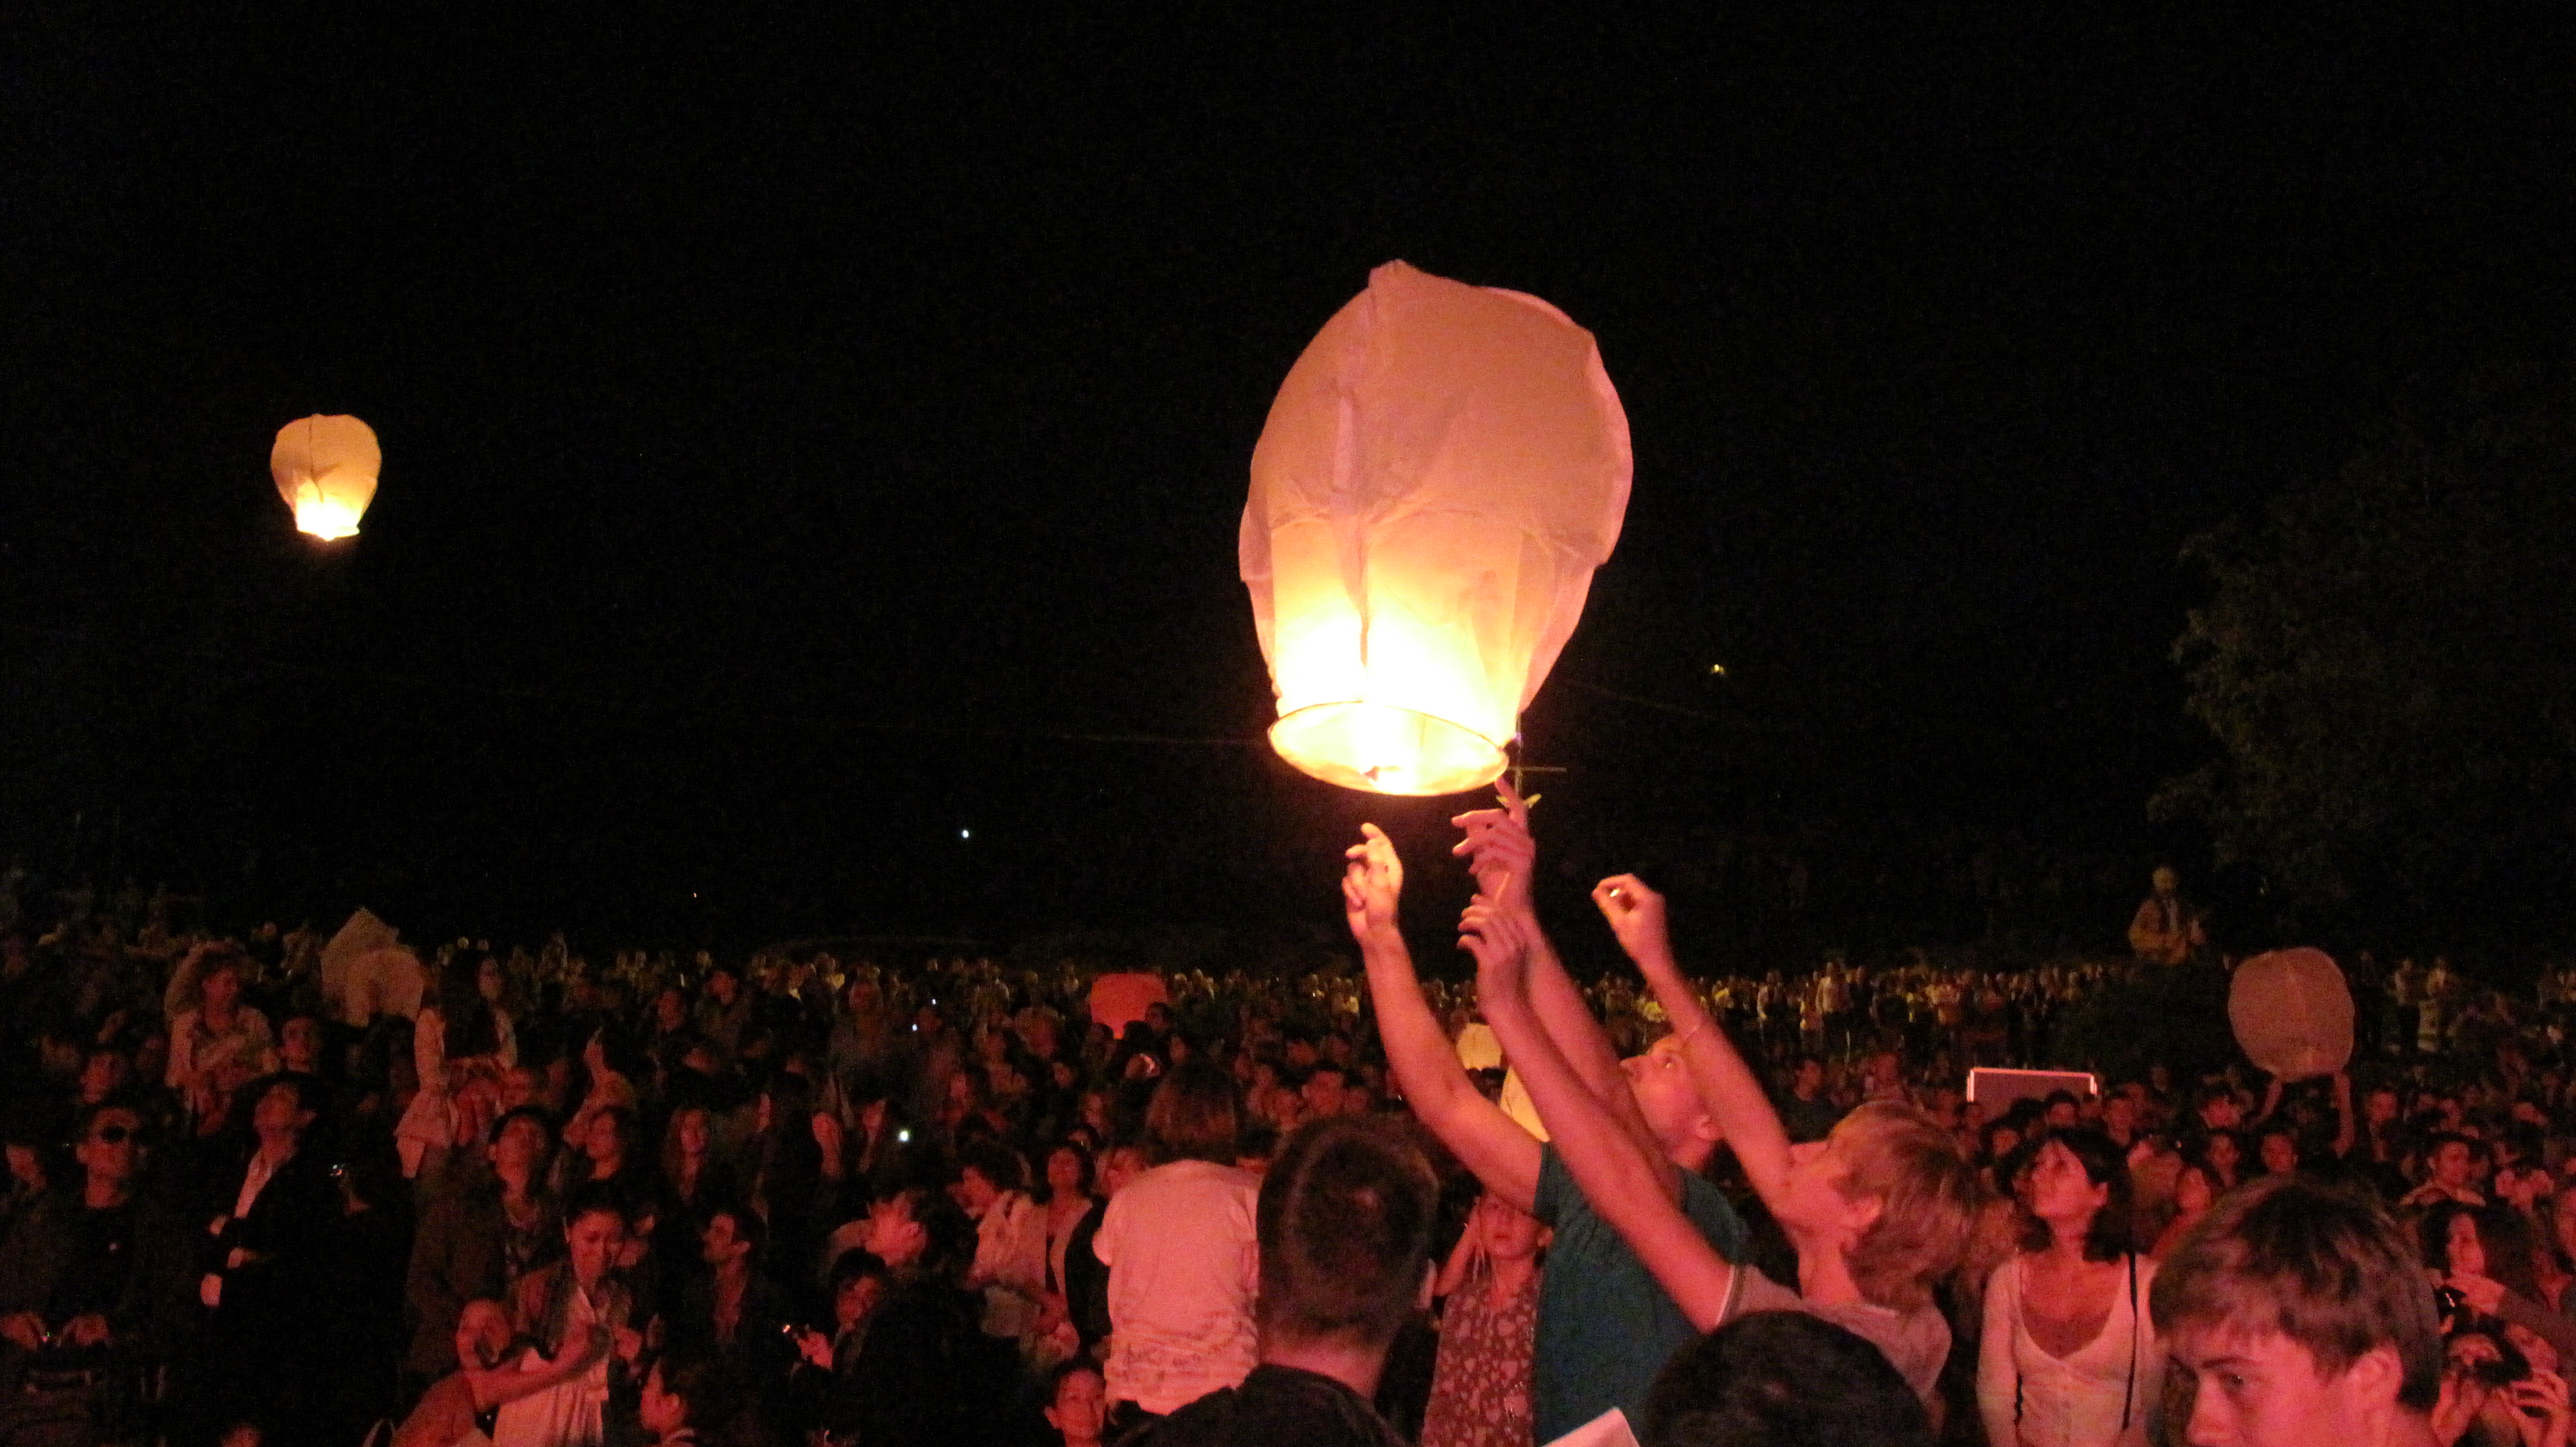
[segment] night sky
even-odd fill
[[[582,931],[593,945],[1122,926],[1338,928],[1332,851],[1361,816],[1395,827],[1426,877],[1425,920],[1457,903],[1438,822],[1461,801],[1371,801],[1302,779],[1257,742],[1272,711],[1233,552],[1251,448],[1288,365],[1382,260],[1543,296],[1593,331],[1630,414],[1638,466],[1624,540],[1525,731],[1570,895],[1593,869],[1686,866],[1731,839],[1789,840],[1847,902],[1906,890],[1903,865],[1998,839],[2126,872],[2194,842],[2145,818],[2153,785],[2203,755],[2168,651],[2201,584],[2177,558],[2184,538],[2336,469],[2405,390],[2567,331],[2576,217],[2576,45],[2548,7],[2337,14],[2331,27],[2047,8],[2008,23],[1864,6],[1747,7],[1691,29],[1381,15],[1352,28],[1102,7],[1079,19],[870,21],[843,9],[520,7],[501,25],[457,11],[276,5],[185,28],[150,7],[62,5],[13,20],[0,49],[0,439],[12,478],[0,495],[0,841],[45,873],[170,880],[232,910],[330,918],[366,902],[415,933]],[[359,539],[320,548],[295,535],[265,473],[275,428],[308,412],[354,412],[383,439],[384,483]],[[1975,932],[1934,907],[1797,944]]]

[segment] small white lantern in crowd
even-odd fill
[[[2346,980],[2332,958],[2319,949],[2301,947],[2255,955],[2238,966],[2232,980],[2229,1005],[2230,1022],[2241,1046],[2256,1066],[2286,1081],[2332,1074],[2345,1068],[2354,1050],[2355,1009]]]
[[[1275,401],[1252,460],[1252,483],[1240,535],[1240,563],[1279,703],[1271,743],[1296,768],[1338,785],[1388,794],[1433,796],[1476,788],[1500,776],[1519,718],[1578,622],[1593,572],[1614,548],[1632,478],[1628,423],[1590,335],[1548,304],[1523,294],[1459,284],[1393,261],[1372,271],[1368,288],[1332,318],[1296,362]]]
[[[318,539],[331,540],[353,536],[377,488],[382,456],[375,434],[364,422],[352,416],[318,415],[295,420],[279,430],[272,452],[272,474],[281,495],[293,511],[297,529]]]

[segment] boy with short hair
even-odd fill
[[[2444,1387],[2442,1342],[2433,1294],[2408,1235],[2374,1202],[2308,1181],[2291,1178],[2256,1182],[2221,1199],[2161,1268],[2151,1294],[2155,1329],[2169,1342],[2172,1370],[2195,1387],[2185,1440],[2200,1447],[2427,1447],[2438,1440],[2430,1420]]]

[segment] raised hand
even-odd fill
[[[1591,895],[1626,952],[1642,965],[1670,957],[1664,898],[1632,873],[1607,877],[1596,885]]]
[[[1395,931],[1404,872],[1399,855],[1383,831],[1373,823],[1362,824],[1363,839],[1345,852],[1349,863],[1342,883],[1348,925],[1356,938],[1365,943],[1374,934]]]
[[[1530,882],[1535,868],[1535,842],[1528,826],[1528,806],[1506,777],[1495,782],[1500,807],[1472,811],[1452,817],[1452,824],[1460,828],[1464,836],[1451,853],[1466,857],[1481,894],[1501,908],[1521,912],[1530,909]]]
[[[1480,893],[1462,914],[1460,946],[1477,959],[1480,996],[1490,1001],[1500,992],[1516,996],[1525,992],[1530,936],[1521,914],[1498,907]]]

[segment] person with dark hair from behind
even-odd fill
[[[1976,1395],[1991,1447],[2145,1447],[2150,1409],[2160,1400],[2162,1348],[2145,1316],[2157,1266],[2134,1249],[2130,1176],[2123,1151],[2100,1130],[2081,1128],[2050,1133],[2036,1149],[2021,1210],[2022,1251],[1996,1268],[1986,1285]]]
[[[1930,1447],[1936,1439],[1927,1410],[1912,1388],[1872,1343],[1841,1327],[1802,1312],[1766,1311],[1744,1315],[1686,1345],[1665,1364],[1641,1412],[1637,1433],[1642,1447]]]
[[[2154,1325],[2167,1342],[2176,1402],[2189,1402],[2183,1437],[2195,1447],[2428,1447],[2440,1441],[2433,1425],[2448,1388],[2434,1296],[2407,1234],[2372,1200],[2296,1178],[2254,1182],[2221,1199],[2160,1270],[2150,1301]]]
[[[1438,1210],[1438,1183],[1421,1150],[1400,1126],[1375,1119],[1342,1116],[1309,1123],[1288,1139],[1263,1181],[1259,1196],[1259,1364],[1236,1386],[1218,1389],[1143,1430],[1127,1447],[1398,1447],[1403,1441],[1370,1407],[1394,1335],[1424,1304],[1429,1252]]]

